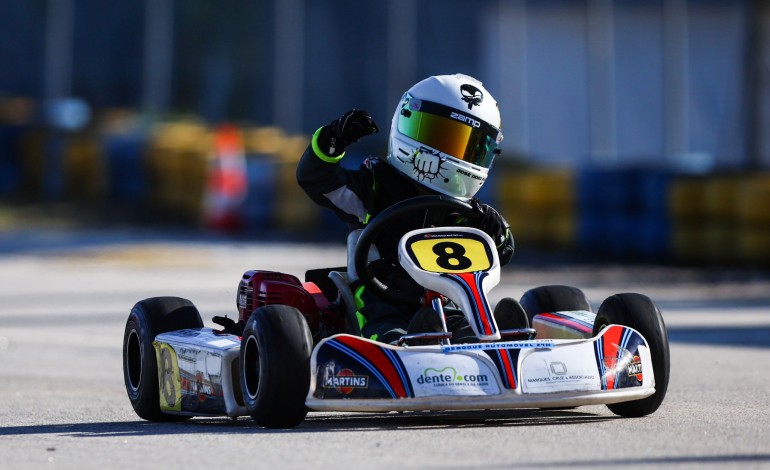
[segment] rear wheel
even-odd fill
[[[670,357],[667,331],[660,311],[650,298],[643,295],[631,293],[625,293],[611,296],[603,302],[598,311],[593,330],[594,337],[606,326],[612,324],[617,324],[631,327],[640,333],[646,340],[650,349],[655,380],[655,393],[645,399],[607,405],[612,412],[618,415],[626,417],[638,417],[650,414],[657,410],[665,397],[669,380],[670,366]]]
[[[138,416],[144,419],[154,421],[181,421],[190,417],[163,413],[160,408],[157,360],[153,342],[158,334],[171,331],[190,328],[202,328],[203,324],[198,310],[189,300],[176,297],[155,297],[139,301],[131,310],[124,333],[123,356],[124,381],[129,398],[134,409]]]
[[[531,289],[524,293],[520,302],[527,314],[530,326],[534,324],[533,320],[537,314],[561,311],[592,311],[590,304],[582,290],[575,287],[562,285],[548,285]]]
[[[302,314],[295,308],[282,305],[268,305],[254,311],[244,327],[240,351],[241,379],[244,403],[250,415],[259,425],[270,428],[285,428],[297,426],[307,414],[305,402],[310,382],[310,358],[313,342],[310,331]]]

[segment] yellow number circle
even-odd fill
[[[441,273],[457,273],[483,271],[490,268],[492,261],[483,243],[479,240],[467,238],[431,238],[418,240],[412,243],[410,247],[416,261],[420,268],[426,271]]]

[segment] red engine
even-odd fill
[[[315,296],[308,292],[298,278],[288,274],[277,272],[253,270],[245,272],[239,285],[236,301],[240,320],[246,321],[254,310],[260,307],[271,304],[278,304],[292,306],[298,309],[304,316],[313,334],[318,331],[320,312]]]

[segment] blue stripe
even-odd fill
[[[603,358],[603,335],[595,343],[596,355],[600,373],[602,390],[607,390],[606,371]]]
[[[495,323],[493,317],[492,313],[489,309],[489,304],[485,301],[483,302],[484,308],[484,312],[491,327],[491,334],[495,334],[497,332]],[[476,273],[476,281],[479,288],[479,294],[481,299],[485,300],[483,292],[483,280],[488,276],[488,272],[482,271]]]
[[[374,375],[379,379],[391,396],[393,398],[398,398],[390,386],[387,380],[383,377],[378,369],[365,358],[354,350],[343,344],[335,340],[331,340],[326,343],[360,362],[365,367]]]
[[[621,345],[624,350],[628,350],[628,345],[630,341],[633,337],[634,333],[631,329],[627,328],[624,327],[624,331],[621,342]],[[619,357],[620,355],[620,350],[619,352]]]
[[[390,360],[400,377],[403,385],[406,391],[408,396],[413,397],[414,395],[411,385],[407,377],[405,367],[396,353],[388,349],[382,348],[383,351]]]

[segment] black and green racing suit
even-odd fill
[[[403,200],[426,194],[420,185],[397,171],[384,161],[371,157],[365,160],[357,170],[349,170],[339,164],[345,153],[335,157],[327,156],[316,144],[320,128],[300,159],[297,170],[298,183],[314,202],[330,209],[353,230],[364,227],[371,219],[388,207]],[[361,285],[351,285],[355,296],[358,320],[362,336],[387,343],[392,343],[405,333],[411,319],[420,307],[419,299],[423,291],[396,262],[397,245],[401,236],[411,230],[428,226],[462,225],[472,226],[467,220],[441,210],[430,210],[421,218],[412,218],[393,225],[389,231],[380,235],[375,242],[382,261],[371,265],[375,275],[385,283],[406,294],[404,304],[395,305],[384,301]],[[506,265],[513,255],[514,243],[510,231],[506,230],[504,239],[497,248],[501,265]],[[455,323],[463,323],[464,319],[446,319],[449,328]]]

